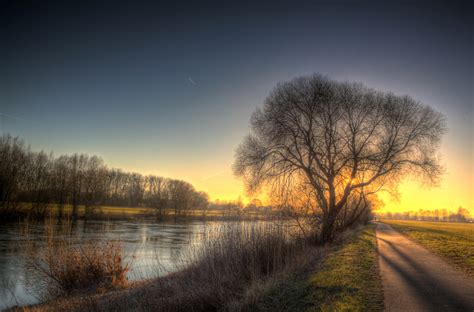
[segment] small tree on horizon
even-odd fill
[[[266,99],[263,108],[255,111],[251,118],[251,133],[238,148],[235,155],[234,172],[238,177],[243,177],[248,193],[254,193],[267,186],[293,190],[298,189],[308,196],[307,202],[313,202],[319,212],[314,223],[318,227],[318,243],[324,243],[333,239],[336,221],[349,205],[363,201],[367,206],[367,197],[381,190],[395,188],[400,179],[407,175],[413,175],[425,182],[436,183],[442,171],[436,155],[442,136],[446,130],[446,121],[444,116],[430,107],[422,104],[407,96],[399,96],[370,89],[359,83],[339,82],[317,74],[278,84]]]

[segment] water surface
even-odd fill
[[[74,228],[74,234],[91,240],[120,240],[125,253],[125,262],[129,263],[130,269],[127,276],[131,280],[135,280],[153,277],[177,270],[179,266],[177,259],[186,249],[188,245],[199,243],[199,237],[212,227],[221,225],[225,221],[213,222],[196,221],[185,223],[164,222],[160,223],[129,221],[90,221],[86,223],[80,221]],[[16,223],[0,225],[0,310],[17,304],[22,305],[39,302],[38,295],[27,285],[35,285],[34,277],[27,274],[24,265],[25,250],[21,246],[25,244],[27,239],[31,239],[41,246],[46,244],[45,224],[30,225],[28,238],[23,233],[24,224]],[[162,268],[158,272],[157,268]]]

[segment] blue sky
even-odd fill
[[[250,115],[259,106],[277,82],[316,72],[322,73],[334,79],[359,81],[377,89],[410,95],[447,115],[449,131],[441,148],[450,181],[462,181],[473,189],[473,87],[472,5],[459,1],[420,2],[414,1],[339,1],[234,3],[230,5],[219,2],[179,3],[175,4],[151,2],[138,5],[131,2],[78,2],[74,5],[50,1],[10,1],[1,10],[0,91],[0,112],[13,117],[3,117],[1,130],[24,138],[33,148],[62,153],[85,152],[102,156],[109,165],[125,169],[186,179],[216,198],[236,198],[242,191],[241,183],[232,177],[231,170],[234,150],[247,132]],[[473,208],[473,200],[466,190],[455,194],[448,190],[445,196],[458,197],[460,204]]]

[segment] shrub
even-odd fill
[[[72,232],[68,226],[59,230],[47,225],[46,238],[47,242],[45,246],[38,246],[35,242],[30,240],[26,247],[26,268],[29,273],[36,276],[35,281],[43,281],[42,285],[28,285],[39,294],[45,297],[52,297],[65,294],[69,294],[79,291],[99,291],[127,287],[127,277],[128,265],[124,261],[122,248],[120,242],[112,241],[104,241],[82,240],[78,237],[70,234],[63,235],[62,231],[68,229],[68,234]]]

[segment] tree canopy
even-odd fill
[[[321,213],[321,241],[331,240],[335,221],[347,205],[351,205],[384,188],[395,184],[401,177],[412,174],[432,183],[436,182],[442,171],[437,155],[437,150],[446,127],[445,117],[440,113],[406,95],[402,96],[374,90],[359,83],[339,82],[317,74],[277,84],[266,99],[263,108],[255,111],[251,118],[251,134],[247,136],[236,151],[234,173],[243,178],[248,192],[258,191],[263,186],[271,184],[291,189],[297,187],[305,189]]]

